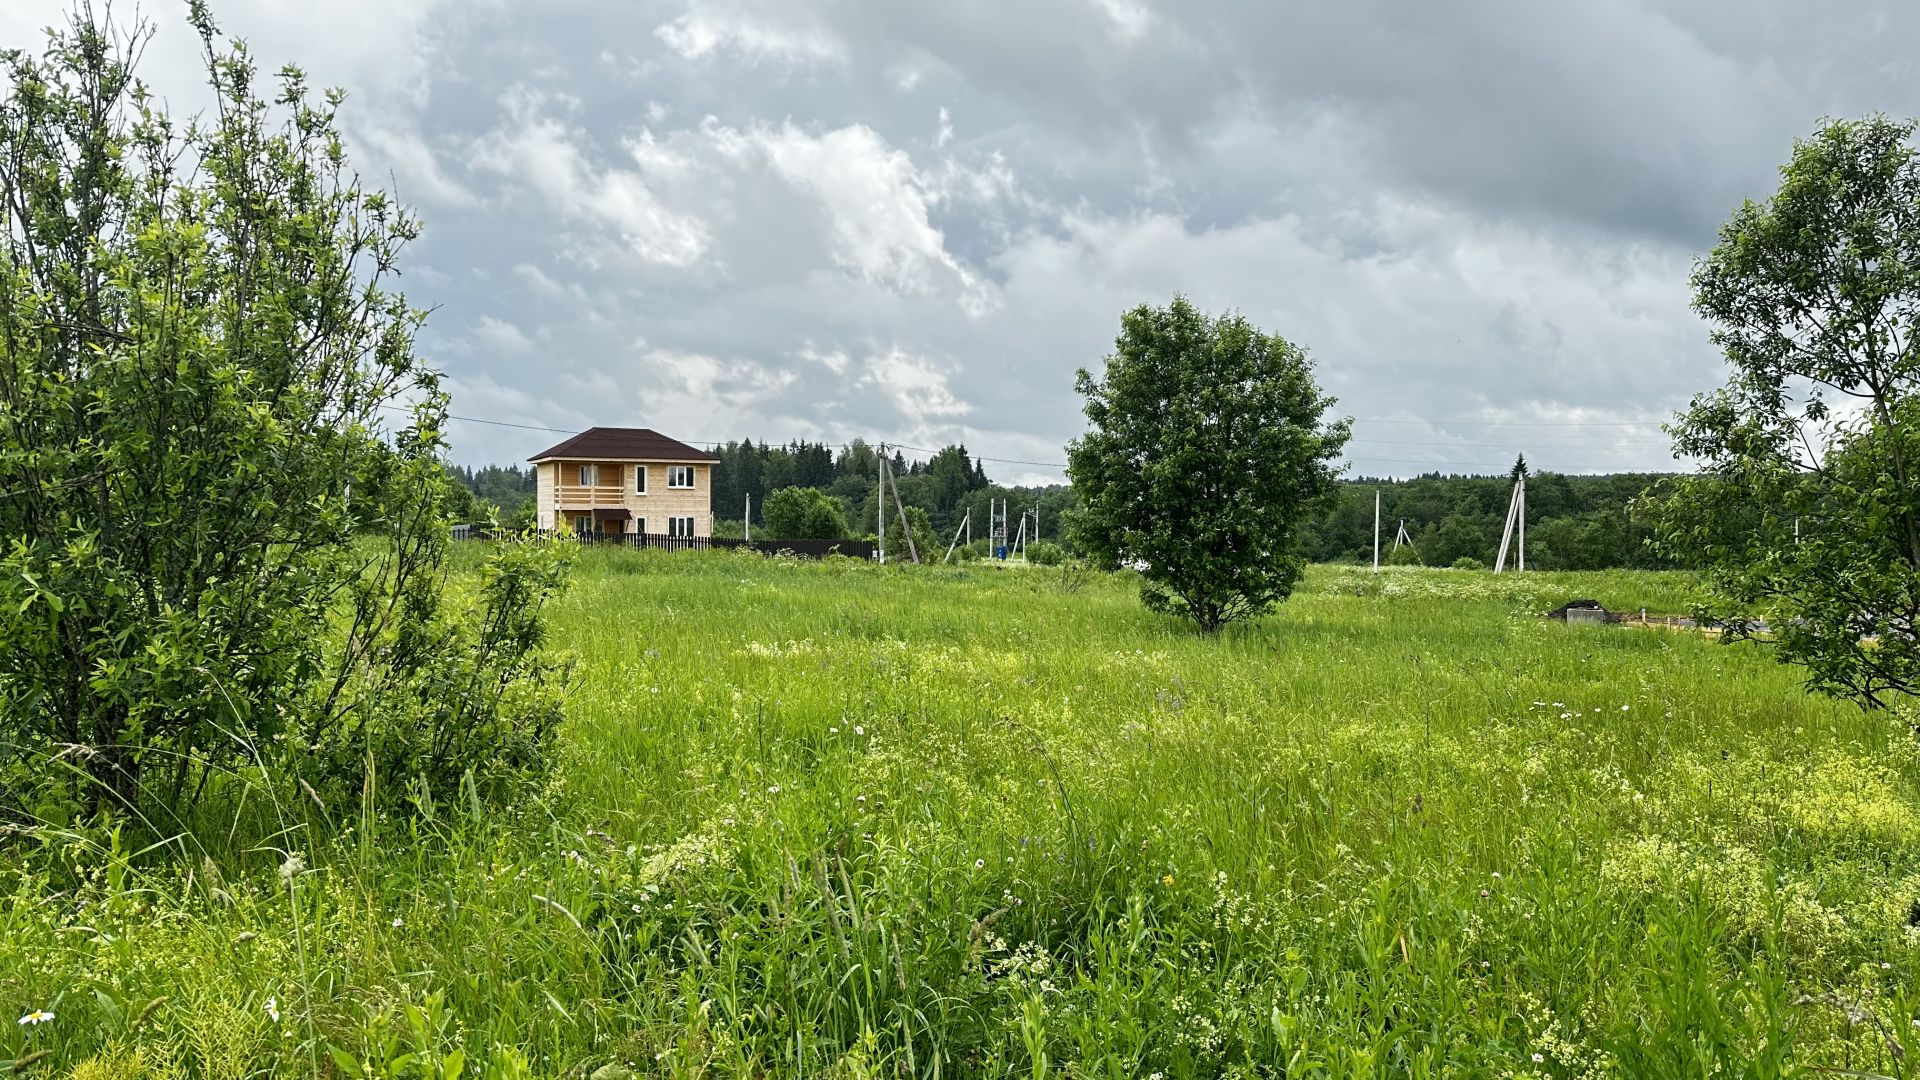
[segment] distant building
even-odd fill
[[[612,535],[635,533],[681,537],[708,537],[712,534],[711,472],[718,457],[645,428],[593,427],[528,459],[537,470],[537,528]]]

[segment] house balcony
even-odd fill
[[[598,508],[618,508],[626,505],[626,488],[620,484],[590,486],[576,485],[558,485],[554,491],[559,509],[584,510]]]

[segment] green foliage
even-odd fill
[[[1427,565],[1446,566],[1465,556],[1491,563],[1498,547],[1513,484],[1506,477],[1429,475],[1405,480],[1358,480],[1341,483],[1336,505],[1304,527],[1297,550],[1310,561],[1372,561],[1375,492],[1383,496],[1384,546],[1391,541],[1395,520],[1404,519]],[[1527,562],[1529,569],[1597,570],[1606,569],[1672,569],[1694,565],[1690,553],[1655,551],[1647,545],[1653,529],[1630,515],[1630,506],[1663,476],[1648,474],[1570,475],[1537,472],[1528,480]]]
[[[1057,544],[1049,541],[1040,541],[1027,546],[1025,552],[1028,561],[1040,566],[1059,566],[1070,558],[1064,548]]]
[[[1335,489],[1335,462],[1349,435],[1348,421],[1324,421],[1332,400],[1321,395],[1305,352],[1278,336],[1265,334],[1237,314],[1209,317],[1178,296],[1167,308],[1139,307],[1123,315],[1121,333],[1100,380],[1083,368],[1076,380],[1092,430],[1069,446],[1069,472],[1084,505],[1072,519],[1076,541],[1109,566],[1137,565],[1146,582],[1141,597],[1152,610],[1178,613],[1208,632],[1260,614],[1288,596],[1304,565],[1294,552],[1301,522],[1329,504]]]
[[[1461,570],[1478,570],[1483,571],[1489,568],[1486,563],[1470,556],[1461,556],[1450,564],[1452,569]]]
[[[1225,647],[1141,611],[1130,575],[1096,574],[1069,590],[1052,569],[882,572],[866,563],[589,549],[551,619],[558,643],[577,655],[563,766],[547,796],[507,815],[456,797],[400,815],[366,814],[332,835],[294,819],[273,852],[235,844],[185,866],[47,827],[13,834],[0,883],[0,1062],[48,1049],[36,1076],[59,1077],[88,1058],[157,1076],[338,1076],[649,1077],[1014,1076],[1093,1077],[1315,1075],[1697,1077],[1717,1066],[1727,1076],[1910,1075],[1920,956],[1920,803],[1905,720],[1796,692],[1797,675],[1754,647],[1684,632],[1562,625],[1535,615],[1572,597],[1673,612],[1695,583],[1672,572],[1470,574],[1414,568],[1309,567],[1282,619],[1247,626]],[[57,1015],[40,1027],[13,1023],[35,1007]]]
[[[459,466],[449,466],[449,473],[474,499],[472,517],[455,519],[480,521],[490,512],[504,520],[517,518],[524,513],[528,520],[532,520],[537,487],[537,474],[532,467],[488,465],[477,469]]]
[[[776,491],[767,498],[764,510],[764,527],[770,539],[838,539],[847,536],[847,522],[840,502],[825,492],[813,487],[787,487]]]
[[[1696,399],[1673,427],[1676,451],[1702,460],[1700,475],[1671,481],[1649,507],[1665,551],[1697,553],[1711,567],[1716,611],[1753,609],[1766,617],[1781,659],[1804,667],[1812,687],[1876,706],[1915,693],[1920,669],[1920,346],[1911,333],[1920,310],[1920,158],[1912,144],[1915,122],[1877,118],[1829,123],[1795,147],[1776,194],[1763,203],[1746,202],[1722,229],[1719,245],[1694,271],[1695,302],[1732,369],[1726,387]]]
[[[261,767],[353,792],[369,761],[396,781],[447,794],[464,770],[521,769],[538,759],[555,710],[539,679],[537,607],[558,580],[536,554],[503,555],[471,606],[446,590],[448,478],[440,462],[444,396],[411,353],[421,315],[387,286],[416,222],[349,172],[336,125],[337,94],[315,102],[296,69],[284,70],[268,104],[244,49],[223,50],[203,7],[191,11],[206,48],[214,118],[179,132],[134,79],[127,57],[138,48],[78,16],[41,58],[9,53],[0,115],[0,371],[0,543],[0,814],[17,819],[116,809],[173,832],[188,809],[237,771]],[[418,400],[397,431],[388,410]]]

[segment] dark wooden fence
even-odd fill
[[[454,526],[455,539],[492,540],[511,540],[529,537],[538,541],[569,540],[587,545],[655,549],[673,551],[696,550],[731,550],[743,548],[766,554],[788,553],[806,558],[822,558],[832,553],[858,559],[872,559],[875,555],[875,543],[867,540],[833,539],[813,539],[749,540],[707,537],[679,537],[660,534],[605,534],[577,533],[553,530],[539,530],[525,534],[506,531],[491,531],[465,526]]]

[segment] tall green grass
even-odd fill
[[[1920,792],[1909,720],[1811,698],[1759,648],[1681,632],[1557,625],[1537,613],[1576,596],[1624,609],[1684,610],[1690,583],[1667,574],[1521,575],[1318,567],[1277,615],[1210,640],[1140,609],[1130,581],[998,568],[888,568],[725,555],[585,551],[557,621],[578,663],[563,765],[552,788],[510,821],[465,802],[396,821],[275,792],[289,825],[267,841],[200,830],[206,860],[141,857],[93,834],[38,832],[0,884],[0,1006],[54,1011],[48,1024],[5,1027],[0,1059],[51,1050],[33,1069],[107,1068],[89,1075],[485,1075],[1197,1077],[1226,1076],[1783,1076],[1835,1069],[1909,1077],[1920,1049]]]

